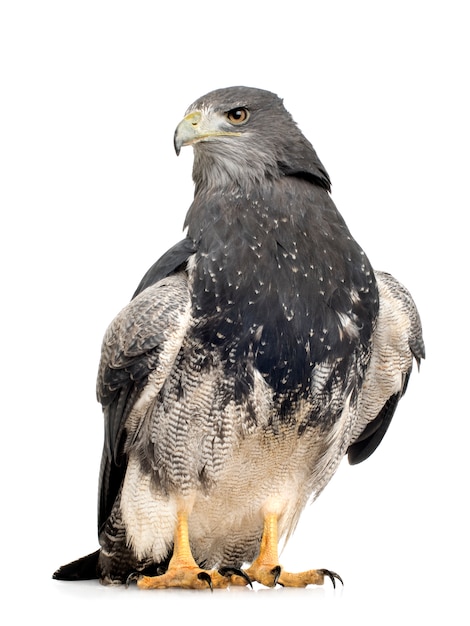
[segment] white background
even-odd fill
[[[468,373],[468,221],[469,76],[468,15],[465,1],[345,1],[233,2],[195,0],[174,2],[5,1],[0,8],[0,119],[2,415],[1,460],[1,611],[12,625],[40,620],[50,624],[177,623],[277,623],[381,624],[468,623]],[[320,499],[308,508],[280,560],[290,571],[325,566],[343,575],[345,589],[261,590],[139,592],[134,588],[105,588],[96,583],[61,583],[50,579],[58,565],[96,549],[96,494],[103,424],[94,389],[101,338],[108,323],[128,301],[145,270],[182,235],[183,218],[192,198],[192,151],[186,148],[178,160],[173,152],[172,135],[188,104],[211,89],[239,84],[261,87],[277,92],[319,154],[333,180],[333,199],[376,268],[390,271],[411,289],[421,312],[428,355],[418,375],[416,370],[385,440],[371,460],[355,468],[344,463]]]

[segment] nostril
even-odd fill
[[[199,123],[201,119],[202,115],[199,111],[195,111],[186,116],[186,119],[190,122],[193,127],[196,127]]]

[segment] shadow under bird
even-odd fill
[[[414,363],[425,357],[419,314],[408,291],[390,274],[373,270],[366,255],[352,236],[330,196],[330,178],[313,148],[275,94],[255,88],[233,87],[213,91],[192,104],[175,132],[175,149],[193,145],[195,195],[185,220],[185,238],[165,253],[146,273],[129,304],[116,316],[104,336],[96,390],[104,411],[105,435],[99,482],[98,530],[100,549],[55,571],[54,578],[62,580],[100,579],[104,584],[136,582],[140,588],[214,588],[257,583],[299,587],[342,579],[328,568],[292,573],[279,566],[278,539],[290,537],[307,502],[319,496],[346,454],[352,465],[366,460],[382,441],[407,384]]]

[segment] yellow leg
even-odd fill
[[[278,560],[278,519],[276,514],[269,513],[265,515],[260,551],[258,556],[246,572],[251,580],[255,580],[265,586],[272,587],[278,584],[288,587],[304,587],[310,584],[320,585],[324,583],[325,576],[329,578],[335,588],[335,579],[343,582],[339,575],[326,569],[310,570],[298,573],[293,573],[285,572],[280,566]]]
[[[231,571],[224,575],[214,570],[208,571],[201,569],[197,564],[191,552],[188,527],[188,512],[180,511],[177,516],[177,521],[174,538],[174,550],[167,571],[162,575],[152,577],[143,575],[137,582],[138,586],[143,589],[153,589],[175,587],[192,589],[225,588],[231,585],[248,585],[249,579],[241,572]]]
[[[274,514],[267,514],[264,519],[263,530],[259,554],[251,566],[246,572],[251,579],[271,587],[276,585],[281,570],[278,564],[278,541],[277,516]]]
[[[179,512],[177,515],[177,522],[174,540],[174,550],[172,558],[168,567],[179,568],[196,568],[198,567],[192,555],[189,542],[188,519],[188,512]]]

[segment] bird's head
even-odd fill
[[[233,184],[245,188],[287,175],[295,175],[309,179],[329,190],[329,178],[310,143],[304,137],[278,96],[268,91],[245,87],[232,87],[213,91],[200,98],[190,106],[175,132],[174,141],[175,149],[178,155],[183,146],[193,145],[195,154],[193,176],[197,188],[205,185],[211,188]]]

